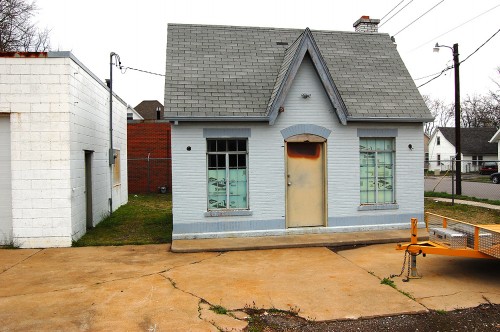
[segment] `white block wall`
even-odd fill
[[[55,52],[47,58],[0,58],[0,92],[1,96],[0,111],[10,113],[11,127],[12,203],[13,245],[21,247],[49,247],[68,246],[84,234],[86,229],[84,155],[84,150],[94,151],[93,166],[93,208],[94,224],[100,221],[109,211],[108,199],[110,195],[110,168],[108,164],[109,136],[109,90],[69,52]],[[113,209],[127,202],[126,121],[126,104],[120,99],[114,98],[114,147],[121,150],[122,184],[114,188]]]
[[[313,124],[333,130],[327,140],[328,180],[328,227],[307,229],[310,231],[331,231],[335,226],[336,220],[350,217],[355,225],[357,219],[366,220],[373,216],[387,216],[388,220],[396,220],[398,215],[421,217],[424,208],[423,195],[424,186],[423,173],[423,158],[422,123],[408,124],[363,124],[349,123],[346,127],[339,123],[336,114],[332,112],[327,96],[311,62],[307,58],[302,64],[288,93],[284,106],[285,112],[281,113],[273,127],[266,123],[182,123],[172,126],[173,193],[174,238],[220,236],[216,234],[197,234],[200,222],[209,224],[213,223],[242,222],[251,221],[265,223],[285,220],[285,178],[284,139],[279,131],[295,124]],[[251,216],[223,217],[203,217],[207,209],[206,184],[206,140],[203,136],[203,128],[224,128],[251,128],[251,136],[248,140],[249,158],[249,197]],[[398,129],[396,140],[396,195],[399,208],[395,210],[359,211],[360,200],[359,155],[359,139],[357,135],[357,128]],[[232,236],[251,235],[252,231],[244,234],[222,227],[221,232]],[[177,225],[185,226],[190,224],[195,227],[192,233],[176,231]],[[304,99],[300,96],[304,93],[311,94],[310,98]],[[275,232],[271,230],[267,234],[280,234]],[[413,150],[408,149],[408,144],[412,144]],[[252,234],[262,235],[261,231]],[[363,225],[358,225],[358,229],[362,229]],[[408,217],[407,226],[411,223]],[[337,229],[345,231],[345,227]],[[187,146],[192,147],[189,152]]]

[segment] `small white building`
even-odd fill
[[[499,155],[497,151],[497,147],[493,144],[489,142],[496,130],[495,128],[460,128],[461,144],[462,173],[478,171],[484,161],[497,161]],[[438,127],[433,133],[429,142],[429,170],[451,170],[450,158],[455,156],[455,127]]]
[[[38,53],[0,53],[0,244],[9,244],[23,248],[66,247],[86,233],[87,228],[93,227],[112,211],[127,202],[127,104],[115,95],[113,99],[113,150],[110,149],[110,133],[109,88],[69,52]]]
[[[433,120],[388,34],[377,33],[378,20],[363,17],[355,23],[356,32],[325,31],[244,27],[168,24],[165,100],[165,119],[172,121],[173,225],[173,239],[278,235],[408,228],[413,217],[423,221],[424,203],[424,178],[423,174],[424,150],[422,135],[423,122]]]
[[[492,143],[497,143],[498,155],[499,161],[500,159],[500,128],[493,136],[490,140],[489,142]]]

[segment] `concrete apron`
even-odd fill
[[[419,271],[425,277],[405,283],[399,278],[394,279],[397,288],[410,294],[415,300],[386,285],[380,284],[380,279],[400,271],[404,252],[394,250],[394,244],[385,244],[343,251],[337,254],[325,248],[307,248],[184,254],[171,253],[167,245],[74,248],[35,250],[0,250],[0,330],[120,330],[193,331],[241,330],[247,325],[243,308],[272,308],[295,311],[304,318],[318,320],[346,319],[420,312],[430,309],[449,309],[472,306],[485,302],[500,303],[500,261],[475,260],[435,256],[418,259]],[[227,309],[228,314],[218,315],[209,308],[218,305]]]

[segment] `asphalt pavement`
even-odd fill
[[[462,180],[462,194],[468,196],[487,199],[496,200],[500,200],[500,184],[487,183],[467,181],[466,178]],[[452,184],[451,177],[425,177],[425,191],[445,192],[451,194],[452,192]]]

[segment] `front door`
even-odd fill
[[[326,217],[325,180],[325,163],[324,142],[309,142],[286,142],[286,170],[287,168],[286,181],[287,190],[286,197],[286,221],[288,227],[324,226]]]

